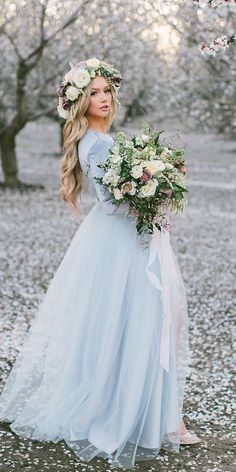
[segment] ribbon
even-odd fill
[[[162,323],[160,349],[160,363],[165,370],[169,373],[170,337],[171,309],[170,304],[171,299],[170,294],[171,273],[168,269],[172,267],[169,236],[169,231],[159,231],[155,225],[150,245],[148,262],[145,270],[151,283],[155,286],[155,288],[161,292],[162,310]],[[155,273],[150,270],[150,266],[154,263],[156,257],[159,258],[161,273],[161,281]]]

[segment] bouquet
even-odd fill
[[[118,132],[114,143],[109,152],[109,156],[106,162],[98,161],[97,165],[105,171],[103,177],[94,177],[95,180],[109,190],[114,197],[113,203],[118,205],[122,202],[129,202],[129,213],[135,215],[136,221],[136,227],[138,234],[153,234],[155,225],[160,231],[169,229],[169,218],[171,214],[182,212],[187,204],[185,196],[186,192],[188,192],[185,179],[185,165],[183,157],[185,151],[184,147],[175,148],[160,142],[160,135],[164,130],[157,132],[150,124],[144,122],[141,136],[132,135],[129,140],[123,132]]]

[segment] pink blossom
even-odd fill
[[[70,109],[71,105],[68,101],[65,101],[65,103],[64,101],[62,105],[63,109],[67,110]]]
[[[144,170],[142,175],[140,179],[141,181],[146,182],[149,180],[150,180],[151,175],[150,174],[148,171]]]
[[[181,165],[179,168],[179,171],[184,174],[186,174],[186,169],[185,165]]]
[[[172,189],[163,189],[162,192],[166,194],[169,199],[171,197],[173,193]]]
[[[206,47],[206,43],[205,42],[201,42],[199,46],[200,51],[201,50],[204,50]]]
[[[63,85],[61,85],[57,87],[55,93],[56,91],[56,93],[59,97],[63,97],[65,94],[66,87]]]

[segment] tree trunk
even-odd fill
[[[18,175],[17,161],[15,148],[16,142],[15,140],[16,136],[11,132],[6,132],[1,135],[0,142],[1,155],[2,167],[5,179],[5,185],[12,188],[17,187],[18,183],[19,183],[17,175]]]

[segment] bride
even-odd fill
[[[173,252],[168,236],[159,235],[154,242],[154,257],[150,260],[149,248],[140,247],[134,222],[135,212],[130,210],[128,202],[113,205],[111,193],[94,181],[94,177],[103,176],[103,170],[97,166],[98,161],[105,161],[114,142],[109,130],[119,106],[117,97],[123,77],[113,66],[93,58],[71,66],[57,92],[59,96],[58,114],[65,119],[63,157],[61,164],[61,195],[64,201],[79,213],[84,178],[96,194],[97,201],[78,228],[64,256],[32,321],[26,340],[17,357],[0,397],[0,421],[9,421],[12,431],[22,437],[55,442],[64,440],[82,460],[89,461],[96,456],[105,458],[116,467],[132,468],[137,460],[155,459],[161,448],[178,452],[181,444],[194,444],[200,441],[196,434],[187,430],[182,417],[184,391],[189,361],[188,318],[185,290],[177,260]],[[168,294],[169,320],[164,317],[163,290]],[[162,284],[157,288],[151,276],[159,280]]]

